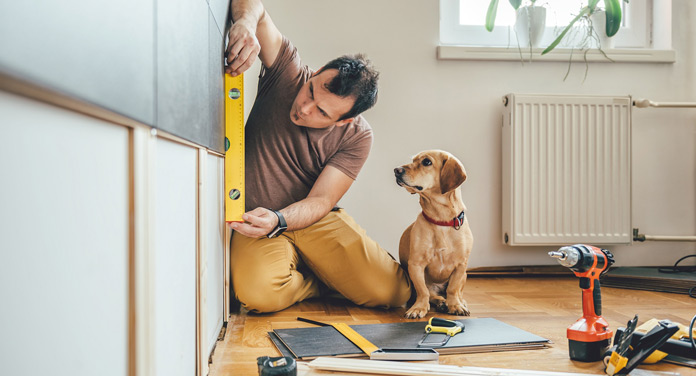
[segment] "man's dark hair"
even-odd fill
[[[374,68],[369,60],[362,54],[344,55],[329,62],[316,73],[318,74],[329,69],[335,69],[339,72],[331,81],[326,84],[326,88],[332,93],[341,97],[355,97],[355,102],[352,108],[338,120],[342,120],[354,117],[369,109],[376,103],[378,91],[377,83],[379,74]]]

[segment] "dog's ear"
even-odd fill
[[[466,180],[467,176],[463,166],[456,158],[448,157],[444,162],[440,172],[440,181],[441,193],[444,194],[457,188]]]

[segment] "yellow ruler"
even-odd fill
[[[245,211],[244,174],[245,165],[244,132],[244,109],[243,86],[243,75],[233,76],[225,73],[225,161],[224,165],[225,179],[225,222],[242,222],[242,215]]]
[[[374,352],[379,350],[379,348],[366,339],[345,323],[331,323],[331,327],[332,326],[343,335],[357,346],[366,354],[369,356]]]

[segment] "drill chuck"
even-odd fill
[[[572,247],[566,247],[561,247],[558,251],[554,251],[548,252],[549,256],[557,259],[560,264],[566,267],[571,268],[577,265],[580,258],[580,254],[578,250]]]

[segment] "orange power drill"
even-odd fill
[[[567,329],[570,359],[589,362],[602,360],[614,332],[608,328],[608,323],[601,315],[601,296],[599,279],[601,275],[605,273],[614,262],[613,255],[607,250],[587,245],[577,245],[561,247],[558,251],[549,252],[550,256],[558,259],[560,264],[569,268],[580,278],[579,284],[582,291],[582,298],[583,316]]]

